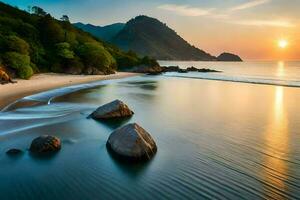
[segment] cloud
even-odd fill
[[[279,27],[283,27],[288,28],[295,27],[296,25],[288,21],[280,20],[239,20],[237,21],[232,21],[232,23],[241,25],[256,26],[264,26]]]
[[[203,17],[219,20],[228,23],[249,26],[259,26],[276,27],[280,27],[291,28],[297,26],[291,22],[287,20],[271,20],[249,19],[238,19],[232,15],[234,14],[230,12],[221,12],[217,9],[213,8],[209,8],[205,9],[197,7],[193,7],[189,5],[164,4],[159,6],[156,8],[160,9],[173,12],[178,15],[195,17],[200,16],[205,16]],[[246,3],[238,5],[230,9],[231,11],[242,10],[255,7],[264,4],[271,2],[273,0],[253,0],[253,1]]]
[[[165,5],[161,5],[157,8],[164,10],[171,11],[177,14],[185,16],[192,16],[194,17],[199,16],[203,16],[210,15],[214,8],[207,9],[192,7],[188,5],[184,5],[168,4],[163,4]]]
[[[255,0],[242,4],[236,6],[231,8],[230,10],[233,11],[242,10],[251,8],[261,5],[266,4],[272,1],[273,0]]]

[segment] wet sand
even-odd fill
[[[110,75],[74,75],[60,74],[52,73],[38,74],[33,76],[30,80],[26,80],[18,79],[16,84],[12,84],[0,85],[0,109],[4,107],[14,101],[29,95],[44,91],[61,87],[79,84],[85,83],[102,80],[116,79],[139,75],[135,73],[120,72]]]

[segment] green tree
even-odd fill
[[[67,15],[63,15],[60,19],[65,22],[70,22],[69,17]]]
[[[59,43],[64,41],[65,37],[65,32],[62,27],[58,24],[58,22],[53,19],[49,14],[41,18],[39,23],[40,27],[41,36],[44,44],[45,44],[48,46],[53,46],[53,44]]]
[[[19,77],[24,79],[28,79],[33,75],[33,71],[30,65],[30,58],[28,55],[24,55],[16,52],[7,52],[4,56],[4,61],[7,66],[17,70],[17,72]]]
[[[39,16],[46,16],[47,14],[47,12],[46,12],[41,8],[37,6],[33,6],[31,9],[33,13]]]
[[[30,48],[28,43],[24,40],[16,36],[12,35],[6,38],[6,42],[7,48],[8,51],[12,51],[17,52],[21,54],[28,55],[29,53],[29,48]]]
[[[74,58],[74,53],[71,49],[70,51],[70,44],[66,42],[62,42],[64,43],[59,43],[55,45],[56,47],[56,54],[60,57],[64,59],[70,59]]]
[[[116,66],[116,62],[115,60],[108,51],[104,50],[106,49],[98,43],[92,42],[87,42],[83,44],[78,48],[78,52],[79,56],[83,59],[85,65],[88,66],[97,68],[103,71],[104,71],[111,67],[115,67]]]

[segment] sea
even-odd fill
[[[162,66],[171,66],[207,68],[223,71],[215,73],[203,73],[195,72],[183,73],[171,72],[156,76],[144,75],[116,80],[108,80],[60,88],[28,96],[11,103],[0,111],[0,200],[18,199],[49,200],[70,199],[74,200],[105,199],[150,199],[228,199],[232,200],[283,199],[300,199],[300,62],[292,61],[201,62],[159,61]],[[106,142],[110,134],[119,127],[134,121],[150,133],[156,142],[158,150],[152,160],[144,163],[125,163],[115,158],[107,151]],[[97,121],[88,117],[96,108],[115,99],[123,100],[135,113],[133,117],[123,121],[109,122]],[[32,140],[41,135],[54,135],[62,140],[62,149],[56,154],[49,156],[37,156],[30,153],[28,149]],[[25,152],[17,156],[10,156],[5,153],[10,148],[20,148]]]

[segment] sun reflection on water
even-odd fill
[[[288,125],[288,120],[285,112],[284,105],[284,87],[279,86],[275,88],[273,110],[270,115],[269,123],[266,130],[265,135],[265,161],[264,165],[263,176],[266,182],[271,183],[273,188],[282,192],[286,190],[285,180],[287,179],[287,171],[288,171],[285,159],[285,155],[289,152],[288,137],[288,132],[289,134]],[[280,195],[276,191],[275,193],[270,194],[273,198],[278,199],[284,199],[284,197]]]
[[[285,74],[285,63],[283,61],[279,61],[277,65],[277,76],[279,77],[283,77]]]

